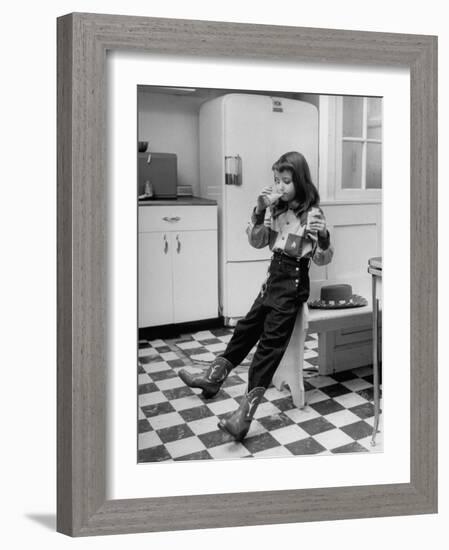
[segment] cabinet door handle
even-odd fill
[[[181,248],[181,243],[179,237],[179,235],[176,236],[177,246],[177,252],[179,255]]]
[[[162,218],[164,219],[162,220],[169,222],[176,222],[180,221],[181,218],[179,216],[175,216],[171,217],[166,216]]]
[[[167,254],[168,250],[168,243],[166,235],[164,233],[164,253]]]

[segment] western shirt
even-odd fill
[[[319,207],[312,207],[307,211],[298,216],[293,209],[287,208],[276,215],[267,216],[265,211],[258,213],[254,209],[247,227],[248,242],[255,248],[262,248],[268,245],[271,251],[280,251],[294,258],[311,258],[315,264],[322,266],[331,262],[334,250],[330,242],[329,230],[324,238],[320,237],[317,232],[307,229],[307,216],[310,211],[318,211],[324,220],[324,212]]]

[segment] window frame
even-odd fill
[[[364,97],[364,125],[362,138],[343,137],[343,96],[329,96],[321,95],[319,101],[320,128],[319,159],[319,190],[322,201],[358,203],[380,203],[382,198],[382,188],[376,189],[359,188],[349,189],[342,188],[342,157],[343,139],[347,141],[360,142],[364,139],[362,158],[362,171],[363,185],[366,186],[366,155],[367,143],[383,143],[382,139],[367,138],[367,97]]]
[[[379,143],[382,147],[382,139],[367,138],[368,128],[368,96],[361,97],[363,102],[362,113],[362,136],[343,136],[343,102],[344,96],[339,96],[335,98],[335,137],[336,183],[335,190],[337,199],[381,199],[382,188],[376,189],[372,189],[366,188],[367,160],[367,151],[368,143]],[[345,143],[362,143],[362,158],[361,187],[352,189],[342,187],[343,145]]]

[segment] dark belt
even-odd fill
[[[302,268],[310,268],[311,258],[309,257],[294,257],[276,249],[273,253],[273,259],[278,261],[287,263],[293,265],[298,265]]]

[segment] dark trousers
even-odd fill
[[[297,260],[279,253],[275,253],[269,267],[267,278],[247,315],[237,323],[233,335],[225,351],[222,355],[235,366],[239,365],[257,342],[259,342],[248,373],[248,392],[257,387],[268,387],[288,345],[298,312],[304,302],[308,299],[310,289],[308,271],[310,261],[305,259]]]

